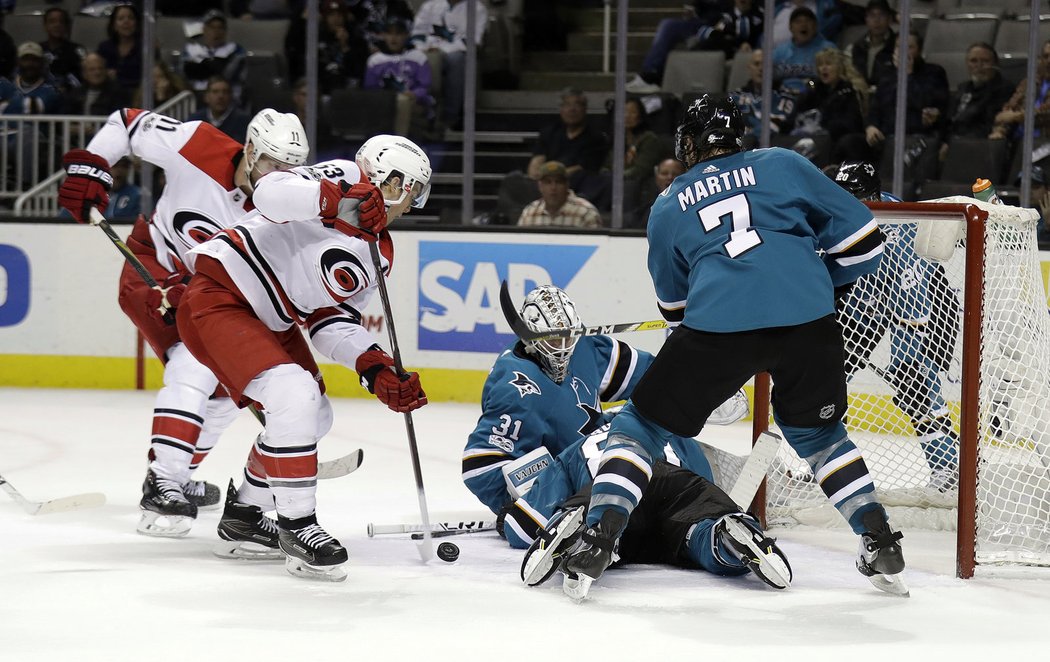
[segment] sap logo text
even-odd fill
[[[27,316],[30,303],[30,270],[28,257],[22,250],[14,246],[0,244],[0,327],[14,326],[22,322]]]
[[[419,349],[495,353],[501,351],[513,342],[514,338],[498,304],[501,281],[506,279],[514,299],[520,303],[526,293],[538,285],[552,284],[565,289],[596,251],[597,246],[505,243],[421,241],[419,245]]]

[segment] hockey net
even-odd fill
[[[846,344],[849,404],[845,421],[851,438],[862,451],[880,496],[897,528],[957,529],[959,575],[972,576],[974,564],[1014,563],[1050,566],[1050,318],[1036,243],[1037,214],[1033,210],[983,203],[961,196],[926,203],[871,204],[889,240],[878,272],[859,280],[838,313]],[[766,481],[766,518],[769,525],[845,525],[815,482],[807,465],[784,443]],[[915,238],[934,227],[928,223],[939,223],[961,236],[947,259],[933,260],[914,252]]]

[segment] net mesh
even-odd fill
[[[958,525],[958,462],[962,373],[962,332],[966,233],[948,259],[941,261],[927,259],[915,252],[915,239],[926,223],[944,223],[904,211],[876,215],[888,239],[879,271],[859,280],[838,310],[846,347],[849,405],[845,421],[851,438],[863,453],[880,497],[896,527],[954,529]],[[1032,210],[980,203],[971,198],[947,198],[939,201],[975,204],[987,210],[980,375],[978,406],[978,459],[977,512],[962,515],[976,519],[976,560],[980,563],[1012,562],[1050,565],[1050,363],[1050,319],[1036,247],[1037,214]],[[784,443],[767,481],[767,518],[770,524],[845,525],[817,485],[807,464]],[[962,228],[960,213],[954,220]]]

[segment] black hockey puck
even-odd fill
[[[437,548],[437,556],[442,560],[450,563],[454,562],[458,559],[460,552],[458,546],[450,542],[441,542]]]

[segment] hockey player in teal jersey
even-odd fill
[[[942,391],[940,372],[948,369],[959,326],[959,303],[947,280],[942,266],[915,253],[916,224],[889,224],[882,227],[886,239],[883,259],[877,272],[863,277],[849,295],[840,301],[839,321],[842,325],[845,344],[847,379],[866,366],[872,352],[888,331],[890,335],[890,361],[882,370],[894,391],[893,401],[908,416],[921,445],[931,472],[930,486],[945,492],[958,487],[958,441]],[[881,181],[873,165],[865,162],[844,162],[836,169],[831,178],[860,200],[900,202],[896,197],[881,191]]]
[[[811,467],[822,489],[861,540],[857,568],[880,589],[905,596],[900,533],[891,529],[863,459],[841,422],[846,406],[843,339],[835,317],[835,296],[878,267],[884,239],[869,210],[797,153],[777,148],[741,152],[743,122],[735,105],[725,96],[705,94],[688,107],[676,135],[676,156],[689,167],[655,201],[648,222],[649,268],[664,318],[681,323],[669,337],[620,414],[615,417],[593,486],[586,522],[577,547],[567,554],[563,566],[569,579],[582,585],[583,594],[611,563],[615,546],[652,476],[652,466],[670,435],[696,436],[715,407],[757,372],[768,371],[774,384],[772,399],[774,417],[787,442]]]
[[[742,512],[726,493],[710,480],[708,463],[698,442],[674,435],[653,467],[653,479],[648,483],[646,497],[633,512],[617,551],[620,563],[663,563],[685,568],[700,568],[718,575],[737,576],[753,571],[761,580],[779,590],[790,586],[791,570],[786,557],[754,518]],[[522,563],[521,578],[527,585],[539,585],[559,569],[560,554],[578,531],[598,462],[607,443],[608,423],[562,451],[547,468],[540,471],[524,496],[517,499],[507,511],[502,530],[511,547],[529,549]],[[567,532],[567,538],[555,542],[559,532]]]
[[[617,402],[628,398],[653,359],[653,355],[607,336],[584,336],[577,339],[519,342],[499,356],[487,377],[482,394],[482,413],[467,442],[462,459],[462,479],[469,490],[497,515],[516,498],[510,475],[527,474],[547,465],[568,446],[610,420],[611,414],[602,412],[602,403]],[[521,315],[533,330],[565,329],[582,326],[574,304],[561,289],[546,284],[529,292],[521,308]],[[737,391],[719,409],[720,418],[739,417],[747,407],[746,396]],[[709,467],[701,475],[711,476]]]

